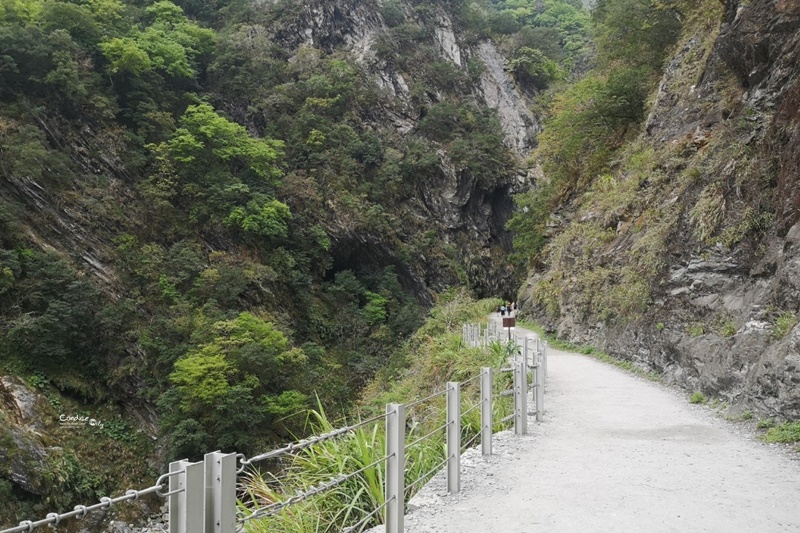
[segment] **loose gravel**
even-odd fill
[[[752,434],[714,415],[707,407],[691,405],[684,395],[583,355],[549,349],[544,422],[537,424],[529,418],[529,435],[517,437],[508,431],[495,434],[493,456],[481,457],[479,448],[464,453],[460,493],[447,495],[444,476],[441,472],[412,499],[405,519],[406,533],[483,532],[533,533],[538,532],[800,532],[800,460],[784,447],[760,443]]]

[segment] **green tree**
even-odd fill
[[[681,27],[681,0],[598,0],[592,13],[599,58],[606,65],[619,61],[631,66],[644,66],[653,69],[660,69],[666,55],[678,37]]]
[[[83,374],[102,381],[106,374],[106,343],[102,340],[103,325],[99,315],[103,307],[102,298],[94,285],[71,268],[67,262],[57,256],[24,248],[13,251],[0,249],[0,266],[2,289],[0,293],[0,321],[2,334],[0,344],[0,359],[13,358],[30,370],[50,372],[58,376]]]
[[[243,127],[221,116],[208,104],[189,105],[180,122],[180,126],[167,141],[151,147],[157,157],[159,172],[151,177],[145,190],[148,195],[164,198],[176,206],[187,210],[192,223],[201,225],[218,224],[232,226],[247,234],[272,237],[286,236],[286,223],[290,216],[288,207],[274,198],[273,191],[282,172],[277,164],[282,154],[283,142],[251,137]]]
[[[278,421],[292,415],[301,414],[307,407],[307,396],[294,388],[300,385],[307,358],[301,349],[291,347],[287,338],[269,322],[250,313],[241,313],[235,319],[216,322],[213,326],[213,340],[191,349],[175,363],[170,379],[175,388],[162,395],[160,403],[168,412],[164,426],[176,428],[171,435],[171,448],[175,456],[185,454],[196,457],[214,448],[241,451],[252,451],[257,445],[264,445]]]
[[[509,66],[519,80],[524,83],[529,82],[540,89],[545,89],[552,81],[564,79],[565,75],[562,71],[557,62],[550,59],[540,50],[527,47],[522,47],[515,52],[514,56],[509,62]]]
[[[198,72],[198,61],[212,50],[216,34],[211,30],[200,27],[195,23],[188,20],[180,7],[166,0],[162,0],[153,4],[145,9],[145,16],[151,23],[142,29],[134,27],[128,36],[114,37],[100,43],[100,47],[109,63],[109,71],[113,74],[126,73],[138,77],[145,72],[153,70],[162,74],[178,78],[194,78]]]

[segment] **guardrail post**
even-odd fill
[[[169,533],[190,533],[203,531],[205,487],[204,482],[204,462],[198,462],[194,463],[187,460],[181,460],[170,463],[169,468],[169,473],[182,471],[184,473],[170,476],[169,481],[169,492],[173,492],[181,489],[185,489],[178,493],[168,495],[168,501]]]
[[[527,367],[527,362],[529,347],[529,338],[530,337],[526,336],[522,338],[522,345],[523,363],[525,364],[526,372],[527,372],[528,365]]]
[[[492,377],[492,367],[483,367],[481,370],[480,391],[481,397],[481,441],[482,455],[492,455],[492,436],[493,422],[492,387],[493,382]]]
[[[448,493],[456,493],[460,491],[460,448],[461,444],[460,387],[460,382],[448,382],[447,386],[446,407],[447,428],[446,432],[447,452],[447,489]]]
[[[405,457],[405,431],[406,419],[405,404],[386,404],[386,454],[385,501],[387,502],[384,522],[386,533],[404,533],[404,504],[405,490],[404,479]]]
[[[523,363],[517,362],[514,368],[514,407],[515,411],[514,426],[516,435],[523,435],[527,434],[527,369]]]
[[[545,340],[543,348],[543,359],[544,373],[544,377],[543,382],[545,382],[547,377],[547,360],[548,344]]]
[[[204,460],[206,497],[205,502],[205,533],[234,533],[236,528],[236,454],[227,454],[216,451],[205,455]]]
[[[544,388],[545,386],[544,381],[544,366],[540,360],[535,366],[534,371],[535,382],[536,384],[535,390],[536,394],[535,398],[536,410],[536,421],[541,423],[543,414]]]

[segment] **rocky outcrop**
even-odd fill
[[[535,138],[541,128],[537,120],[529,110],[526,101],[505,69],[505,59],[491,42],[486,41],[481,43],[475,48],[474,53],[482,62],[485,69],[481,76],[481,91],[483,100],[488,107],[497,110],[508,144],[521,154],[525,154],[535,146]]]
[[[309,46],[330,52],[342,46],[352,49],[361,54],[368,48],[376,33],[386,27],[374,2],[361,0],[347,0],[343,2],[307,2],[294,6],[295,12],[276,37],[279,41],[292,49],[302,46]]]
[[[32,391],[19,379],[11,376],[2,376],[0,380],[0,475],[9,479],[20,488],[32,494],[42,495],[46,490],[45,481],[42,474],[42,465],[49,454],[43,440],[43,436],[40,432],[42,422],[40,416],[42,399]]]
[[[800,1],[727,2],[717,31],[686,35],[667,65],[639,140],[657,153],[671,153],[663,169],[678,186],[657,200],[671,205],[672,220],[661,222],[668,228],[663,250],[657,256],[661,267],[650,283],[651,304],[638,315],[606,320],[573,301],[575,295],[566,291],[557,297],[560,309],[557,316],[536,302],[536,291],[547,270],[535,272],[520,294],[524,311],[547,323],[552,330],[574,342],[593,345],[647,368],[662,372],[666,380],[693,391],[697,390],[765,416],[800,420],[800,328],[793,324],[800,312],[800,142]],[[621,269],[631,264],[639,236],[628,221],[619,221],[613,242],[596,251],[604,266]],[[713,231],[735,237],[713,239],[699,229],[703,216],[714,217]],[[715,193],[717,216],[701,201],[709,190]],[[691,161],[705,166],[687,169]],[[700,176],[692,182],[686,174]]]
[[[800,129],[800,78],[797,66],[800,62],[800,48],[797,43],[800,30],[800,0],[783,0],[777,1],[759,0],[746,5],[739,3],[728,6],[728,22],[723,26],[716,51],[736,75],[746,90],[744,101],[747,108],[770,114],[774,120],[764,132],[771,137],[772,149],[781,157],[776,201],[777,231],[783,236],[800,218]]]
[[[513,209],[511,195],[527,186],[527,179],[513,175],[497,177],[498,185],[487,188],[468,173],[454,167],[445,150],[439,149],[439,171],[435,179],[422,184],[406,207],[419,220],[426,220],[439,227],[446,244],[452,244],[475,285],[482,286],[486,294],[510,293],[514,284],[510,272],[498,271],[499,258],[511,250],[511,238],[504,226]],[[342,51],[358,62],[385,94],[379,110],[374,110],[375,129],[390,124],[403,136],[414,134],[423,116],[410,88],[419,70],[402,70],[397,62],[379,58],[374,49],[381,37],[392,30],[383,19],[380,8],[368,0],[349,0],[344,3],[311,2],[298,7],[294,16],[275,36],[287,50],[308,46],[329,52]],[[483,63],[482,71],[471,87],[460,88],[480,107],[488,107],[496,111],[507,144],[522,160],[535,145],[535,137],[541,127],[529,109],[529,102],[505,68],[505,59],[492,42],[485,41],[472,45],[465,45],[454,20],[442,6],[422,16],[411,4],[397,3],[408,25],[415,25],[429,35],[425,43],[442,58],[467,74],[469,61]],[[332,238],[335,263],[345,267],[360,262],[382,267],[392,263],[406,286],[423,301],[431,301],[431,294],[458,282],[444,274],[431,258],[424,258],[419,265],[407,265],[391,255],[392,244],[379,235],[356,234],[335,220],[326,228]],[[445,97],[434,86],[424,97],[431,106]]]
[[[402,102],[407,102],[410,94],[404,74],[396,71],[393,67],[375,59],[373,48],[378,37],[389,29],[373,1],[349,0],[343,3],[310,2],[298,7],[296,16],[276,36],[288,49],[307,46],[331,52],[337,49],[344,49],[374,74],[380,86]],[[436,24],[433,30],[433,39],[441,56],[464,70],[470,58],[476,58],[485,65],[475,97],[482,104],[497,110],[509,146],[524,156],[535,144],[535,137],[541,127],[529,109],[529,104],[505,68],[505,59],[491,41],[484,41],[472,46],[461,46],[457,29],[448,13],[439,8],[436,17]],[[411,23],[415,22],[413,8],[405,7],[405,13]],[[404,134],[411,129],[404,120],[397,127]]]

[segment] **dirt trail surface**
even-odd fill
[[[549,349],[544,421],[538,425],[529,417],[529,435],[518,438],[505,431],[496,435],[493,456],[484,458],[475,448],[464,453],[460,493],[448,496],[441,473],[410,502],[405,524],[407,533],[478,532],[532,533],[537,532],[800,532],[800,461],[782,447],[765,445],[734,425],[714,416],[708,408],[689,404],[685,396],[585,356]]]

